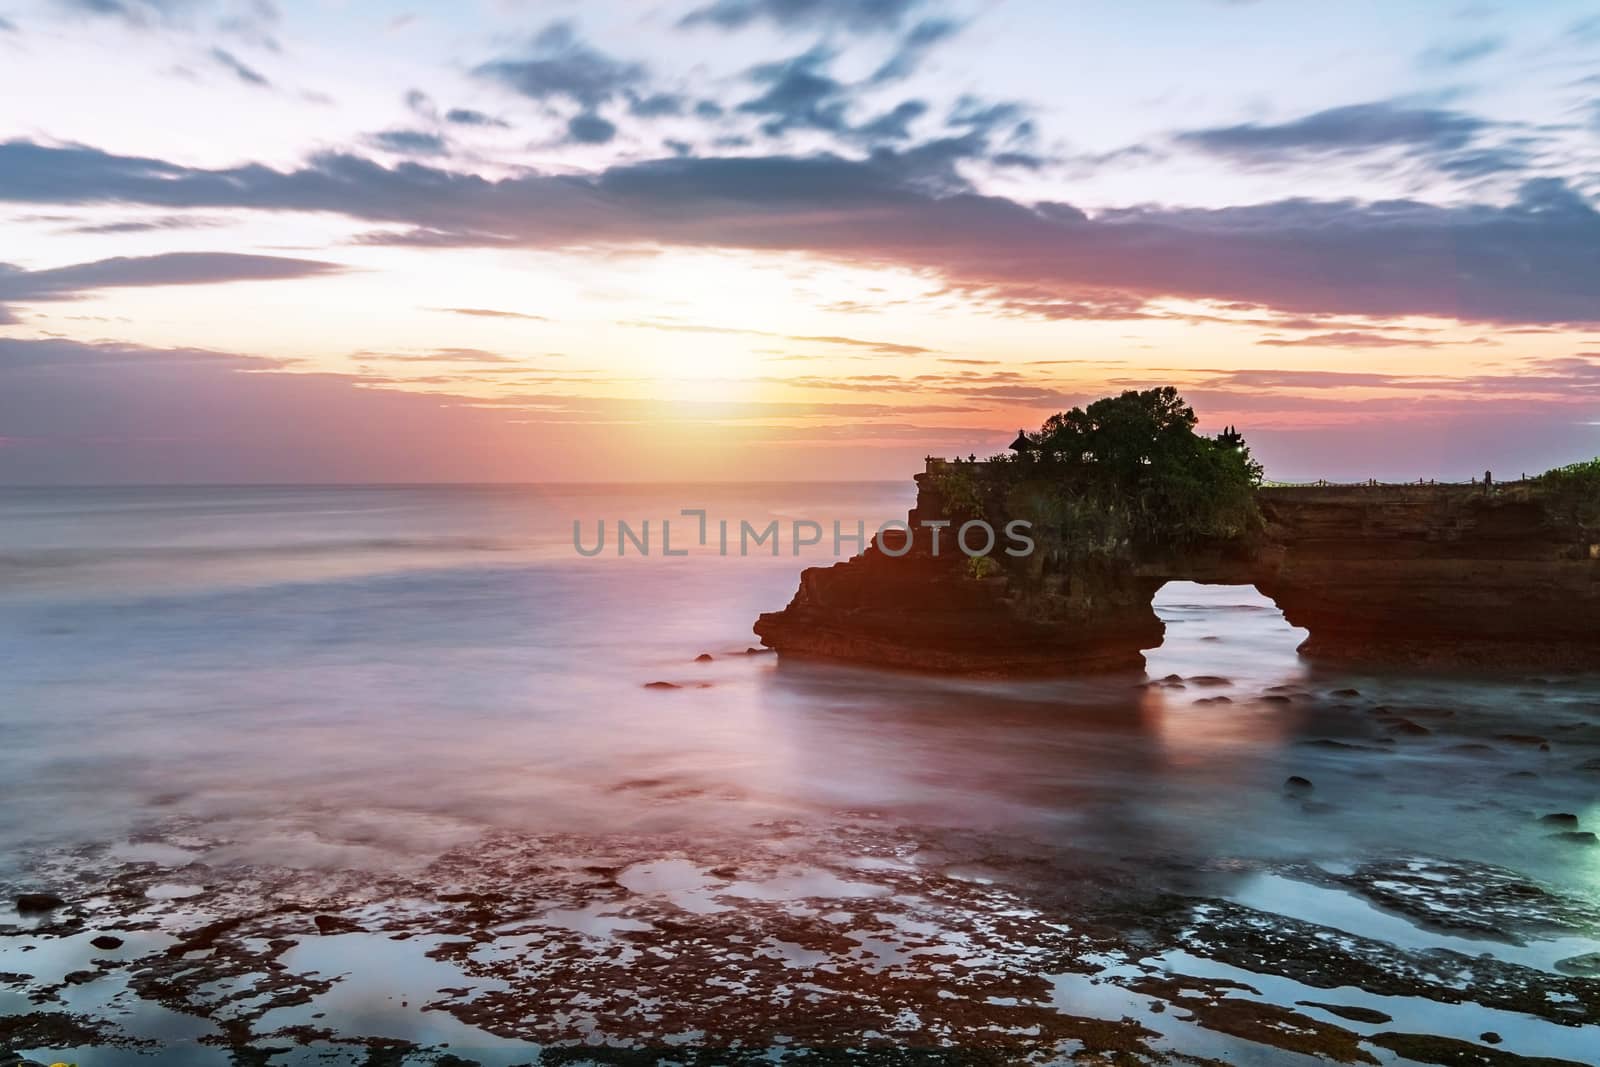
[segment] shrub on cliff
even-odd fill
[[[1588,528],[1600,525],[1600,458],[1552,469],[1537,477],[1535,481],[1549,511],[1560,518]]]
[[[1262,524],[1253,493],[1263,474],[1240,435],[1230,432],[1216,439],[1195,433],[1196,415],[1173,387],[1162,387],[1108,397],[1048,418],[1037,433],[1025,436],[1033,447],[1021,456],[996,457],[987,465],[950,464],[935,476],[935,485],[951,516],[1012,516],[1033,520],[1050,554],[1073,557],[1122,555],[1134,547],[1157,550],[1208,540],[1231,540],[1250,535]]]

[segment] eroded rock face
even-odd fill
[[[1269,487],[1257,492],[1266,530],[1248,543],[1210,545],[1156,558],[1147,553],[1125,561],[1065,562],[1044,551],[998,575],[978,576],[948,538],[938,556],[920,534],[907,554],[895,558],[877,544],[843,564],[806,570],[788,608],[761,616],[754,629],[765,644],[787,655],[845,660],[905,669],[986,674],[1078,673],[1142,667],[1142,651],[1160,644],[1165,629],[1150,606],[1156,590],[1171,580],[1253,585],[1279,605],[1290,623],[1310,630],[1301,652],[1328,659],[1527,668],[1593,667],[1600,659],[1600,546],[1591,546],[1583,529],[1555,517],[1534,487],[1429,486]],[[946,517],[935,491],[919,476],[919,501],[909,520]]]
[[[1150,606],[1158,584],[1130,574],[1084,574],[1077,583],[1046,582],[1037,590],[1020,590],[1008,576],[974,578],[966,572],[965,557],[947,552],[937,558],[920,550],[915,557],[891,558],[875,547],[848,562],[803,571],[798,592],[786,610],[762,615],[754,627],[761,640],[786,655],[844,660],[905,669],[983,674],[1053,673],[1064,669],[1103,671],[1143,667],[1141,649],[1159,644],[1165,628]]]
[[[1311,631],[1302,653],[1356,661],[1432,662],[1513,667],[1588,667],[1600,662],[1600,567],[1582,530],[1551,515],[1534,488],[1512,487],[1490,495],[1480,486],[1269,488],[1258,493],[1272,546],[1258,567],[1253,583],[1281,607],[1290,623]]]

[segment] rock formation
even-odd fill
[[[1576,521],[1563,519],[1535,482],[1485,488],[1481,485],[1269,487],[1256,492],[1265,530],[1252,538],[1163,552],[1133,551],[1124,558],[1064,559],[1043,543],[1034,555],[987,573],[955,549],[949,529],[939,555],[920,529],[905,556],[904,534],[895,530],[848,562],[806,570],[788,608],[761,616],[754,627],[764,644],[788,656],[817,657],[914,670],[1006,675],[1088,672],[1141,667],[1143,650],[1159,645],[1165,629],[1150,605],[1157,590],[1169,580],[1253,585],[1277,603],[1291,624],[1308,629],[1305,655],[1355,662],[1423,662],[1501,667],[1591,667],[1600,663],[1600,547]],[[947,517],[933,478],[924,473],[910,522]]]

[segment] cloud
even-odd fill
[[[1531,397],[1552,405],[1590,407],[1600,389],[1600,355],[1581,353],[1573,356],[1528,360],[1499,371],[1479,374],[1408,374],[1289,369],[1254,369],[1211,371],[1196,384],[1202,389],[1220,389],[1253,392],[1265,389],[1320,392],[1329,390],[1356,389],[1424,393],[1436,398],[1456,397],[1463,406],[1479,405],[1485,396],[1520,405]],[[1320,404],[1321,400],[1307,399],[1307,403]]]
[[[249,44],[275,52],[281,51],[281,46],[273,33],[283,17],[275,0],[246,0],[234,8],[232,12],[218,20],[217,27],[224,33],[235,36]]]
[[[136,27],[144,27],[167,20],[188,5],[188,0],[55,0],[60,6],[70,11],[89,16],[116,18]]]
[[[958,146],[921,146],[903,153],[881,148],[862,161],[828,155],[664,159],[618,165],[588,176],[521,174],[496,180],[409,163],[391,169],[349,154],[322,155],[296,170],[280,171],[256,164],[213,170],[111,154],[80,146],[51,147],[16,141],[0,145],[0,201],[36,204],[124,203],[166,208],[331,212],[392,228],[370,239],[390,244],[546,248],[650,245],[804,252],[841,261],[905,267],[940,275],[951,289],[1023,314],[1099,318],[1150,315],[1149,301],[1176,298],[1257,305],[1280,313],[1388,318],[1419,315],[1515,325],[1600,322],[1600,216],[1586,199],[1557,178],[1530,180],[1505,204],[1288,200],[1221,208],[1137,207],[1089,215],[1067,203],[1026,204],[929,181],[930,169],[960,155]]]
[[[1319,347],[1364,348],[1401,347],[1425,348],[1478,343],[1474,342],[1430,340],[1418,337],[1398,337],[1370,332],[1354,331],[1336,331],[1291,339],[1269,338],[1258,340],[1256,345],[1276,347]]]
[[[832,58],[831,54],[818,48],[787,60],[758,66],[749,73],[752,80],[767,87],[764,93],[739,105],[738,110],[745,113],[769,117],[762,130],[770,136],[778,136],[795,128],[842,132],[849,127],[845,117],[849,102],[844,85],[821,70]]]
[[[920,22],[902,38],[895,52],[877,70],[871,77],[870,82],[880,84],[903,79],[914,73],[934,47],[956,35],[962,29],[959,23],[945,19],[930,19]]]
[[[447,111],[444,120],[452,124],[473,127],[486,127],[509,128],[510,124],[503,120],[477,110],[462,108],[452,108]]]
[[[154,232],[217,227],[225,225],[224,220],[186,215],[170,215],[155,218],[133,219],[102,223],[85,224],[71,227],[69,232],[87,235],[109,235]]]
[[[367,139],[376,146],[397,154],[428,157],[446,155],[449,150],[448,142],[441,135],[427,131],[407,129],[393,129],[372,134]]]
[[[272,84],[269,79],[240,60],[230,52],[220,47],[213,47],[209,53],[212,60],[217,64],[233,74],[238,80],[250,86],[262,88],[271,88]]]
[[[712,25],[727,29],[741,29],[753,23],[766,21],[787,29],[821,27],[834,27],[868,32],[893,30],[899,27],[908,15],[923,4],[923,0],[717,0],[692,12],[680,21],[682,26]]]
[[[351,358],[387,362],[418,363],[521,364],[521,361],[511,357],[481,349],[465,348],[443,348],[420,354],[403,354],[372,352],[358,352]]]
[[[961,97],[952,109],[948,118],[949,125],[965,128],[986,134],[991,133],[1006,125],[1020,127],[1027,122],[1029,111],[1025,105],[1011,101],[987,101],[969,94]]]
[[[912,418],[925,414],[971,412],[963,403],[857,403],[690,401],[535,392],[486,400],[451,393],[452,383],[479,380],[485,369],[423,380],[369,375],[293,372],[274,360],[214,351],[0,338],[0,427],[0,483],[310,482],[594,480],[650,454],[658,476],[726,476],[730,457],[743,476],[815,477],[817,456],[798,451],[753,458],[740,444],[814,437],[836,443],[949,435],[937,430],[916,431]],[[916,457],[909,450],[873,472],[886,477]],[[851,458],[851,471],[862,472],[861,457]],[[804,425],[771,426],[772,419]]]
[[[317,276],[344,270],[340,265],[320,261],[228,253],[173,253],[143,257],[120,257],[50,269],[30,271],[0,263],[0,303],[67,300],[101,289],[291,279]]]
[[[1346,154],[1395,147],[1436,152],[1461,150],[1491,126],[1489,122],[1466,113],[1447,109],[1410,107],[1388,101],[1331,108],[1288,122],[1266,125],[1253,123],[1180,132],[1174,139],[1178,143],[1207,152],[1247,161],[1272,160],[1299,155]]]
[[[593,113],[582,113],[569,120],[567,127],[567,136],[569,141],[581,144],[605,144],[614,139],[617,131],[615,124]]]
[[[538,321],[546,322],[550,321],[546,316],[491,309],[473,308],[432,308],[431,310],[463,316]]]
[[[749,80],[766,88],[760,95],[737,105],[738,112],[765,117],[761,132],[774,138],[795,130],[814,130],[831,133],[847,141],[877,146],[911,139],[910,123],[926,114],[930,107],[922,100],[908,100],[857,125],[849,117],[857,87],[838,80],[826,71],[835,54],[820,46],[785,60],[759,65],[747,72]],[[988,149],[987,131],[974,130],[960,137],[948,137],[919,146],[924,163],[936,155],[946,157],[927,169],[950,179],[949,159],[981,157]],[[953,156],[949,150],[959,147]]]
[[[793,335],[748,328],[724,327],[691,323],[652,321],[627,321],[618,324],[625,326],[673,332],[685,332],[766,337],[801,342],[826,344],[869,349],[878,354],[893,355],[916,355],[934,351],[925,347],[841,336],[819,336]]]
[[[910,123],[923,116],[928,110],[928,104],[919,100],[907,100],[889,111],[857,127],[857,133],[872,142],[896,141],[908,140],[911,136]]]
[[[1565,32],[1565,36],[1572,40],[1584,44],[1600,42],[1600,15],[1594,15],[1582,19],[1569,25]]]
[[[1453,69],[1468,65],[1502,50],[1507,42],[1503,37],[1486,36],[1433,47],[1425,51],[1420,58],[1421,65],[1426,68],[1436,68]]]
[[[636,117],[645,118],[672,117],[682,115],[688,106],[687,100],[679,94],[662,92],[658,92],[643,96],[635,93],[629,93],[628,112]]]
[[[539,101],[566,99],[591,111],[622,92],[641,83],[647,74],[642,64],[615,60],[580,41],[570,23],[557,22],[548,26],[532,40],[528,55],[484,63],[473,71],[477,75],[500,83],[525,97]]]
[[[5,32],[14,33],[19,32],[17,25],[12,21],[4,16],[0,16],[0,32]]]

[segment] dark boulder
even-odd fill
[[[20,914],[39,914],[55,910],[65,905],[65,900],[60,896],[51,892],[20,893],[15,899],[15,907]]]
[[[333,935],[346,933],[363,932],[363,928],[359,924],[339,916],[324,914],[314,916],[313,921],[319,934],[326,935]]]

